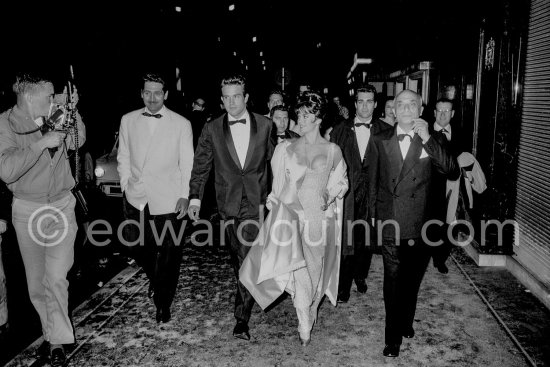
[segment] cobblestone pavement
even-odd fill
[[[382,296],[382,263],[380,255],[375,255],[368,281],[369,289],[365,295],[353,291],[349,302],[334,307],[326,300],[320,305],[318,321],[313,330],[311,344],[305,348],[301,347],[298,338],[296,316],[290,297],[283,297],[277,305],[265,313],[256,305],[250,322],[252,338],[248,343],[232,337],[235,282],[228,255],[224,248],[185,248],[177,294],[172,309],[173,319],[168,323],[159,325],[154,321],[155,309],[147,294],[148,283],[143,273],[134,268],[127,269],[117,286],[109,285],[84,308],[75,310],[78,345],[70,361],[70,366],[497,366],[528,366],[527,362],[454,263],[449,261],[450,274],[441,275],[430,265],[420,292],[415,324],[416,336],[412,340],[405,339],[399,359],[389,359],[382,356],[384,321],[384,308]],[[11,365],[24,364],[23,357],[29,350]]]

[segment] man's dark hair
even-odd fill
[[[288,107],[284,105],[278,105],[276,106],[275,106],[271,109],[269,114],[270,118],[273,118],[275,111],[286,111],[289,115],[290,113],[290,111]]]
[[[143,77],[143,84],[145,84],[147,82],[154,82],[162,84],[164,89],[166,85],[164,80],[159,74],[151,73],[146,73]]]
[[[376,101],[377,97],[377,91],[375,87],[373,85],[369,84],[365,84],[358,86],[356,89],[355,95],[355,99],[356,101],[358,97],[357,97],[359,93],[373,93],[374,97],[374,101]]]
[[[246,95],[246,79],[241,75],[234,75],[223,78],[221,82],[221,88],[228,85],[238,85],[242,86],[243,90],[243,95]]]
[[[454,104],[453,101],[447,98],[444,97],[437,100],[434,106],[434,109],[437,109],[437,104],[442,103],[447,103],[451,104],[451,110],[455,109],[454,108]]]

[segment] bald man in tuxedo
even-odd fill
[[[384,281],[383,290],[386,315],[384,357],[395,357],[399,355],[402,338],[411,338],[415,335],[413,324],[419,288],[431,256],[431,250],[422,237],[422,230],[428,220],[432,218],[431,211],[435,203],[430,202],[433,179],[436,171],[450,179],[456,179],[459,175],[458,165],[444,147],[439,135],[430,135],[427,122],[420,118],[422,111],[422,100],[418,94],[410,90],[404,90],[395,97],[394,110],[397,123],[394,129],[385,130],[373,136],[367,150],[369,185],[369,215],[376,224],[381,238],[384,269]]]

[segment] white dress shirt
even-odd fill
[[[450,124],[446,127],[444,128],[438,124],[434,122],[433,128],[434,126],[434,131],[440,131],[444,129],[446,130],[443,133],[446,137],[448,141],[451,141],[452,133]]]
[[[406,156],[413,138],[414,138],[414,132],[412,129],[407,133],[397,125],[396,129],[396,133],[397,135],[402,134],[406,134],[410,136],[410,139],[406,138],[406,137],[401,141],[399,141],[400,150],[401,150],[402,157],[404,160]]]
[[[364,126],[356,127],[354,125],[355,134],[360,153],[361,161],[362,162],[364,158],[368,142],[371,134],[370,129]],[[364,123],[357,117],[355,116],[354,123]],[[372,122],[372,118],[365,123],[369,124]]]
[[[246,124],[238,123],[230,125],[230,129],[234,145],[237,152],[238,157],[241,164],[241,168],[244,168],[245,161],[250,139],[250,116],[247,110],[243,113],[240,118],[235,118],[228,114],[228,120],[229,122],[241,119],[246,119]]]
[[[250,139],[250,115],[246,109],[241,117],[237,119],[228,114],[228,121],[234,121],[240,119],[246,119],[246,124],[238,123],[230,125],[230,129],[234,145],[242,168],[244,168],[245,161]],[[189,205],[190,206],[194,206],[201,207],[201,199],[191,199]]]

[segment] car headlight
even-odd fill
[[[105,173],[104,169],[102,167],[98,167],[96,168],[95,168],[94,172],[95,176],[99,178],[102,177]]]

